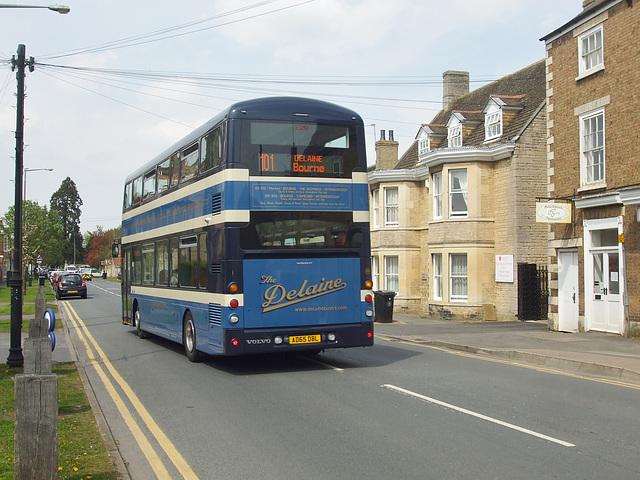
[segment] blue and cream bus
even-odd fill
[[[373,345],[373,318],[368,199],[364,133],[362,117],[350,110],[318,100],[283,97],[242,101],[230,107],[128,176],[125,183],[121,242],[123,323],[135,327],[140,338],[150,333],[184,344],[188,359],[195,362],[202,354],[229,355],[300,350],[318,350]]]

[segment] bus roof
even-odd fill
[[[332,103],[313,99],[298,97],[268,97],[241,101],[236,103],[227,108],[168,148],[148,162],[127,176],[126,183],[143,174],[153,167],[183,148],[196,141],[219,123],[225,119],[259,119],[282,120],[303,119],[314,122],[355,122],[359,125],[363,123],[361,117],[354,111]]]

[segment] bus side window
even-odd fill
[[[144,175],[143,182],[143,200],[154,197],[156,194],[156,168],[148,172]]]
[[[198,260],[197,239],[194,235],[180,239],[179,258],[179,285],[189,287],[198,287]]]
[[[142,177],[137,177],[133,182],[133,204],[138,204],[141,202],[142,198],[142,186],[143,184]]]
[[[155,256],[154,243],[143,245],[142,250],[142,270],[143,274],[141,283],[144,285],[153,285],[155,278]]]
[[[171,180],[171,158],[169,158],[158,165],[157,186],[158,193],[161,193],[169,189]]]
[[[142,250],[140,245],[135,245],[132,250],[132,262],[131,283],[134,284],[138,284],[138,285],[142,283]]]
[[[131,207],[132,203],[132,183],[130,182],[126,184],[125,189],[124,201],[123,205],[125,209]]]
[[[170,282],[170,286],[174,287],[178,286],[178,250],[178,242],[177,238],[172,238],[170,241],[170,265],[171,271]]]
[[[210,169],[218,167],[222,163],[223,149],[223,129],[221,125],[220,127],[216,128],[207,134],[202,140],[201,150],[202,152],[201,171],[204,172]]]
[[[179,180],[180,176],[180,153],[176,153],[171,157],[170,176],[170,181],[169,186],[170,188],[178,185]]]
[[[159,240],[156,245],[156,273],[157,275],[156,284],[160,286],[167,286],[169,278],[169,244],[168,240]]]
[[[198,144],[195,144],[182,151],[181,160],[181,174],[180,183],[186,182],[198,174],[199,152],[198,148]]]

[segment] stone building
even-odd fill
[[[518,264],[547,265],[547,224],[536,223],[535,198],[547,196],[545,62],[541,61],[469,93],[469,73],[449,71],[443,74],[443,108],[429,123],[421,126],[413,144],[398,161],[398,143],[385,136],[376,143],[376,166],[369,171],[373,271],[377,289],[395,290],[395,311],[405,311],[434,317],[479,320],[515,320],[518,314]]]
[[[640,103],[640,50],[637,43],[640,24],[640,2],[636,0],[585,0],[580,14],[541,39],[546,45],[548,136],[548,195],[555,203],[572,205],[570,223],[551,224],[549,233],[550,305],[550,328],[563,331],[600,331],[636,336],[640,334],[640,196],[640,164],[637,145],[637,127],[632,120]]]

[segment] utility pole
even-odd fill
[[[22,195],[23,173],[24,129],[25,68],[27,64],[26,59],[26,48],[24,44],[18,45],[17,57],[12,57],[12,70],[17,71],[17,115],[15,136],[16,140],[15,173],[14,239],[13,264],[13,269],[9,278],[9,285],[11,289],[11,327],[9,356],[6,363],[10,366],[22,366],[24,362],[21,343],[23,295],[22,288],[23,284],[22,267]],[[29,70],[33,71],[34,60],[32,56],[29,60]]]

